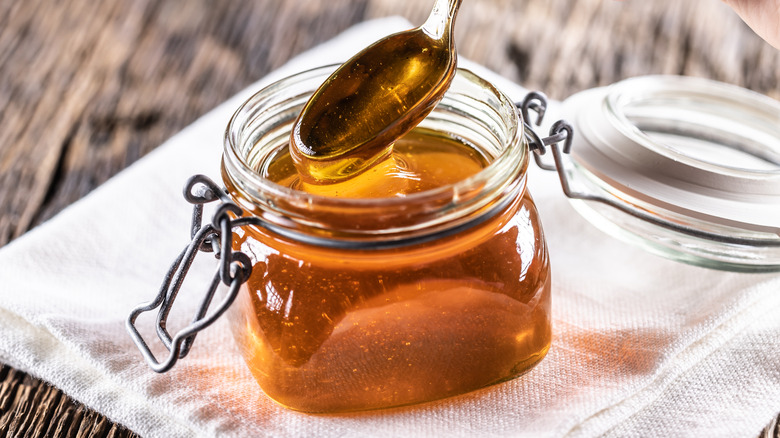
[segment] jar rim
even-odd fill
[[[248,159],[246,131],[257,121],[278,116],[275,112],[291,110],[290,104],[286,106],[272,100],[278,93],[289,93],[289,99],[306,102],[308,93],[299,84],[313,82],[318,86],[338,65],[330,65],[315,68],[294,74],[264,87],[243,103],[232,116],[225,131],[222,163],[224,181],[247,200],[240,205],[253,214],[277,210],[284,218],[279,218],[285,227],[312,226],[310,219],[297,215],[296,208],[336,209],[353,214],[369,214],[380,211],[402,214],[412,208],[431,210],[433,205],[447,212],[459,208],[458,203],[469,206],[473,213],[483,208],[488,202],[476,202],[475,199],[490,193],[500,193],[510,188],[519,189],[518,196],[525,188],[525,176],[529,160],[529,155],[521,117],[512,101],[492,84],[469,70],[459,68],[452,86],[442,101],[462,99],[469,105],[476,105],[479,98],[486,99],[495,109],[493,113],[483,111],[482,116],[499,120],[505,132],[492,134],[503,136],[505,145],[485,168],[473,175],[458,182],[396,198],[340,198],[307,193],[280,185],[263,177],[252,165]],[[351,234],[366,235],[386,234],[393,235],[409,231],[408,225],[381,230],[379,226],[349,230]],[[485,95],[475,97],[458,91],[458,84],[470,84],[469,92],[480,88]],[[509,183],[513,174],[521,174],[518,188]],[[289,203],[282,208],[274,200],[284,200]],[[440,219],[429,225],[440,225]],[[427,211],[432,220],[435,213]],[[413,228],[421,228],[419,223]]]

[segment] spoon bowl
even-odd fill
[[[347,61],[330,76],[311,97],[294,124],[291,136],[291,153],[302,180],[311,183],[326,183],[339,181],[355,175],[387,157],[392,152],[392,143],[417,125],[438,104],[454,77],[457,61],[452,30],[458,8],[462,0],[437,0],[429,18],[421,27],[388,36],[369,46]]]

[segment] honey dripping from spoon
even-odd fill
[[[294,123],[290,141],[290,152],[304,190],[319,194],[343,196],[361,192],[360,196],[372,197],[393,196],[403,192],[403,166],[392,157],[392,143],[411,130],[431,112],[449,87],[455,74],[457,59],[452,32],[457,11],[462,0],[437,0],[430,15],[421,27],[386,37],[364,49],[341,66],[315,91]]]

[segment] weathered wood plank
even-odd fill
[[[41,399],[35,404],[36,408],[31,410],[31,414],[33,423],[30,429],[28,429],[28,436],[34,437],[45,436],[49,428],[51,421],[55,414],[56,408],[62,396],[60,392],[55,388],[49,385],[43,385],[43,388],[39,391],[42,395]]]
[[[119,425],[113,424],[105,417],[68,398],[58,389],[32,377],[4,365],[0,365],[0,437],[59,437],[63,436],[82,437],[111,437],[132,438],[138,436]]]
[[[206,0],[110,0],[99,2],[87,0],[0,0],[0,247],[82,197],[216,105],[298,53],[332,37],[356,22],[381,16],[402,15],[414,23],[422,23],[432,2],[387,0],[233,0],[225,3]],[[780,53],[754,35],[723,3],[716,0],[673,1],[551,0],[465,0],[455,30],[460,54],[555,98],[636,75],[656,73],[697,75],[737,84],[780,99]],[[61,391],[0,365],[0,436],[135,436],[69,399]]]

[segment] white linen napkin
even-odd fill
[[[347,415],[309,415],[284,409],[262,394],[235,348],[224,319],[200,334],[190,355],[168,373],[159,376],[148,368],[123,326],[129,312],[135,305],[152,299],[170,263],[189,240],[190,206],[181,198],[181,188],[189,175],[204,172],[217,181],[223,131],[234,109],[261,86],[300,70],[344,59],[374,39],[409,26],[404,19],[392,18],[359,24],[332,41],[307,52],[201,118],[153,152],[51,220],[0,250],[0,360],[50,382],[75,398],[144,436],[177,437],[206,436],[514,436],[755,436],[780,409],[780,276],[718,272],[667,261],[604,235],[580,218],[567,202],[553,173],[531,169],[529,186],[540,209],[552,259],[554,341],[546,360],[521,378],[456,397],[412,407]],[[171,325],[181,324],[194,307],[215,267],[214,258],[206,254],[196,263],[177,303]],[[463,61],[518,101],[526,93],[520,86]],[[152,337],[152,316],[138,319],[146,335]]]

